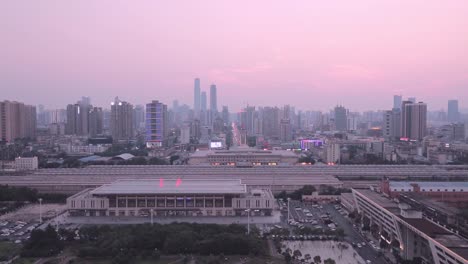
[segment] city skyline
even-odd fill
[[[3,100],[14,100],[31,104],[42,104],[50,108],[60,108],[84,95],[92,97],[94,105],[108,108],[114,97],[118,96],[133,104],[145,104],[150,98],[169,103],[176,99],[191,106],[193,101],[193,79],[199,77],[201,90],[208,91],[211,84],[216,84],[218,95],[218,106],[227,105],[234,112],[247,105],[292,105],[305,110],[327,110],[340,103],[352,111],[390,109],[392,105],[391,97],[396,94],[413,97],[428,104],[430,110],[446,109],[448,99],[468,98],[468,54],[464,52],[468,39],[468,4],[464,1],[452,1],[442,5],[440,1],[397,1],[346,3],[331,1],[320,3],[301,1],[291,4],[275,2],[243,2],[231,3],[223,2],[186,3],[182,9],[177,3],[161,4],[147,1],[136,5],[110,2],[69,4],[51,1],[28,3],[29,9],[25,9],[21,1],[3,2],[0,14],[6,26],[0,28],[0,35],[6,40],[0,53],[3,59],[0,63],[0,84]],[[88,15],[107,17],[94,24]],[[460,99],[460,109],[466,109],[464,102]]]

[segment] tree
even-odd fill
[[[296,249],[297,250],[294,250],[293,254],[294,258],[299,259],[301,256],[302,258],[302,252],[301,251]]]
[[[324,260],[324,264],[336,264],[336,261],[333,259],[329,258]]]
[[[291,264],[292,259],[291,255],[287,252],[284,252],[283,255],[285,259],[285,262],[289,264],[290,262]]]
[[[310,254],[306,254],[305,253],[304,258],[307,262],[311,260],[311,255]]]
[[[318,264],[322,262],[321,259],[322,258],[318,255],[314,257],[313,260],[315,264]]]

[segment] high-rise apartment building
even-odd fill
[[[290,115],[290,106],[286,104],[283,108],[282,113],[282,117],[280,120],[280,140],[283,142],[288,142],[292,140],[292,129]]]
[[[335,127],[337,131],[347,131],[347,109],[342,106],[336,106],[334,110],[335,122]]]
[[[0,140],[2,141],[11,142],[19,138],[35,138],[36,134],[36,124],[37,120],[36,113],[36,106],[26,105],[23,103],[11,101],[2,101],[0,104]]]
[[[401,109],[402,100],[402,96],[400,95],[394,95],[393,100],[393,109]]]
[[[404,106],[404,111],[402,111],[402,137],[407,138],[411,140],[416,140],[420,141],[426,136],[427,124],[427,105],[421,102],[419,103],[411,103],[408,101],[406,101],[401,104]]]
[[[134,126],[136,130],[141,130],[145,129],[145,121],[146,123],[145,116],[145,107],[142,105],[136,105],[134,109]]]
[[[278,138],[280,135],[280,130],[279,126],[280,116],[279,112],[280,112],[278,107],[264,107],[262,111],[262,119],[263,123],[262,125],[263,129],[263,133],[266,138]]]
[[[217,89],[216,85],[212,84],[210,87],[210,109],[212,113],[213,114],[217,114],[218,110],[217,105]]]
[[[148,148],[162,147],[167,145],[167,140],[169,128],[168,127],[168,114],[167,105],[164,104],[154,99],[151,103],[146,104],[146,144]]]
[[[451,122],[455,123],[459,121],[460,119],[459,117],[458,100],[449,100],[448,103],[448,121]]]
[[[198,78],[197,77],[194,81],[194,107],[193,105],[194,113],[196,118],[199,118],[200,113],[201,101],[201,96],[200,83],[200,79]]]
[[[133,105],[127,102],[119,100],[117,96],[114,102],[111,102],[110,128],[111,134],[114,140],[131,140],[134,136],[133,107]]]
[[[89,113],[89,134],[91,137],[95,137],[98,135],[102,135],[103,133],[103,113],[102,108],[98,107],[92,107]]]
[[[383,136],[388,139],[393,140],[397,139],[401,137],[401,112],[399,108],[393,108],[392,110],[386,111],[385,111],[384,115]]]

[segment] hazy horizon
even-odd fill
[[[195,1],[162,3],[150,1],[85,1],[67,2],[55,0],[31,1],[3,1],[0,5],[0,36],[4,40],[0,49],[0,100],[16,100],[31,104],[42,104],[49,108],[63,108],[85,96],[91,96],[93,104],[107,108],[116,96],[135,105],[159,100],[171,106],[174,99],[193,107],[193,78],[200,77],[202,90],[209,92],[209,85],[215,83],[218,89],[218,109],[227,104],[233,113],[247,104],[257,106],[289,104],[304,110],[327,110],[340,103],[352,111],[391,109],[394,93],[426,102],[431,110],[446,109],[448,99],[459,99],[461,109],[467,108],[468,88],[468,2],[460,0],[448,1],[349,1],[297,1],[291,2],[269,1]]]

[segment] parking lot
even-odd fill
[[[279,204],[282,209],[283,217],[282,228],[286,228],[292,233],[287,239],[313,240],[317,240],[316,235],[311,239],[307,236],[303,237],[295,235],[296,231],[306,228],[306,227],[324,232],[333,232],[339,229],[343,230],[345,235],[344,241],[348,242],[363,259],[372,263],[387,263],[378,251],[382,250],[374,242],[370,242],[357,226],[353,226],[353,222],[348,217],[348,212],[337,203],[320,203],[316,204],[310,203],[306,203],[291,200],[289,204],[289,222],[288,219],[287,201],[279,201]],[[323,237],[319,237],[320,240],[324,240]]]
[[[0,216],[0,239],[12,241],[16,243],[21,243],[26,240],[29,239],[31,231],[38,227],[40,222],[40,211],[42,211],[42,219],[45,220],[50,219],[54,217],[65,209],[64,205],[52,204],[43,204],[40,209],[38,204],[30,204],[19,209],[13,212]]]

